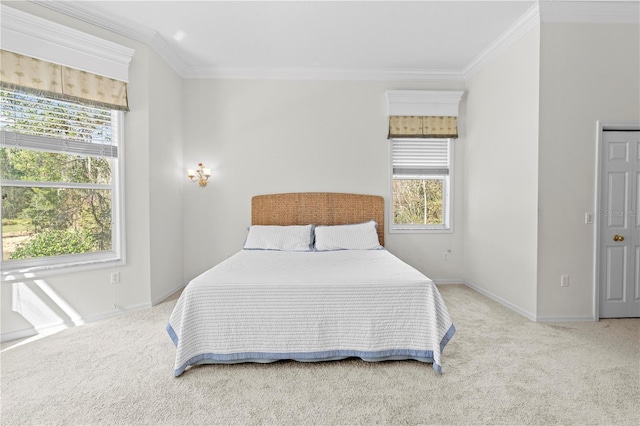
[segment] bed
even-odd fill
[[[401,360],[411,359],[433,364],[434,371],[441,373],[441,355],[456,330],[434,282],[384,249],[384,199],[378,196],[335,193],[261,194],[252,198],[251,224],[243,250],[193,279],[184,289],[170,317],[166,329],[176,347],[174,375],[178,376],[193,365],[290,360],[305,362],[327,361],[355,357],[368,361]]]

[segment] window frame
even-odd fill
[[[454,215],[453,208],[454,185],[455,181],[454,158],[454,147],[452,138],[415,138],[412,140],[446,140],[448,151],[448,175],[421,175],[427,179],[430,177],[443,179],[443,225],[415,224],[394,224],[393,199],[394,194],[393,189],[394,176],[393,169],[393,144],[395,140],[401,140],[404,138],[390,138],[389,143],[389,202],[387,208],[387,220],[389,233],[408,234],[414,234],[429,233],[434,234],[453,233],[453,219]]]
[[[111,183],[111,202],[112,236],[111,249],[105,251],[43,257],[17,260],[5,261],[0,258],[0,265],[2,269],[2,281],[12,281],[21,277],[35,275],[40,276],[102,268],[120,266],[126,264],[125,238],[124,179],[125,162],[124,155],[124,111],[112,110],[112,130],[117,141],[118,153],[117,157],[110,159],[112,168]],[[46,182],[18,181],[5,180],[0,182],[0,186],[32,187],[78,188],[77,184],[61,182],[53,184]],[[82,184],[81,187],[85,188],[104,185]],[[2,225],[0,221],[0,239],[2,234]],[[0,198],[0,207],[3,202]]]

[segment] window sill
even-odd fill
[[[102,256],[98,256],[92,259],[79,260],[75,259],[70,259],[66,262],[53,263],[49,264],[38,264],[37,260],[31,260],[27,262],[21,262],[14,265],[13,262],[6,262],[2,264],[2,271],[0,281],[6,283],[37,279],[54,275],[66,274],[122,266],[126,264],[124,258],[120,257],[116,257],[114,253],[109,253],[111,256],[103,256],[108,253],[103,253]]]
[[[412,228],[395,228],[391,227],[389,230],[389,233],[394,234],[394,233],[401,234],[422,234],[420,233],[429,234],[448,234],[453,233],[453,228],[418,228],[420,227]]]

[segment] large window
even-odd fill
[[[390,232],[451,232],[451,202],[452,146],[451,139],[391,139],[391,175]]]
[[[117,260],[121,259],[120,238],[121,225],[119,180],[122,112],[36,96],[16,91],[1,89],[0,94],[0,159],[2,238],[2,265],[4,270],[14,270],[45,267],[47,268]]]

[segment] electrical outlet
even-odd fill
[[[569,276],[568,274],[564,274],[562,275],[561,276],[561,284],[560,282],[561,287],[568,287],[569,285]]]
[[[111,275],[110,280],[112,284],[116,284],[120,282],[120,273],[118,272],[112,272]]]

